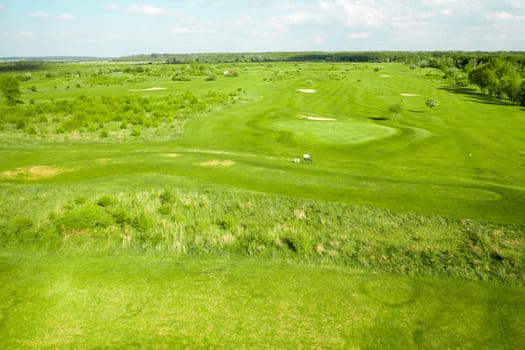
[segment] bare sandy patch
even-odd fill
[[[313,121],[336,121],[336,119],[332,118],[316,117],[311,116],[307,116],[306,119]]]
[[[229,167],[234,165],[235,163],[234,161],[230,160],[211,160],[205,162],[199,163],[200,166],[213,167]]]
[[[162,156],[165,157],[172,158],[176,158],[181,156],[181,154],[173,153],[163,153]]]
[[[318,91],[314,89],[297,89],[297,91],[304,93],[315,93]]]
[[[415,97],[420,95],[409,93],[402,93],[399,95],[406,97]]]
[[[166,90],[166,88],[160,87],[152,87],[150,88],[140,89],[128,90],[131,92],[148,91],[157,91]]]
[[[65,172],[65,169],[60,168],[53,166],[32,166],[34,167],[18,168],[15,170],[5,171],[1,173],[2,177],[9,178],[20,178],[34,180],[49,178],[54,177],[60,174]]]

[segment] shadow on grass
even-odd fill
[[[511,103],[499,100],[493,97],[482,93],[475,89],[471,88],[461,87],[448,86],[446,87],[440,87],[439,89],[449,92],[466,96],[469,101],[481,103],[485,104],[507,106],[514,106]]]
[[[408,110],[409,112],[421,114],[422,113],[424,113],[424,111],[420,110]]]
[[[385,121],[390,119],[391,118],[383,117],[368,117],[368,119],[376,121]]]

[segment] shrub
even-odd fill
[[[303,230],[294,230],[288,233],[282,240],[288,247],[288,248],[297,253],[303,255],[308,255],[312,250],[312,243],[311,239],[308,234]]]
[[[131,224],[132,222],[132,218],[128,213],[128,211],[122,208],[116,208],[116,209],[112,211],[112,216],[115,222],[122,227],[123,227],[127,224]]]
[[[173,208],[172,204],[168,203],[164,203],[166,204],[162,204],[159,208],[159,213],[163,214],[161,215],[166,215],[170,214]]]
[[[149,216],[144,212],[142,212],[136,217],[132,220],[131,225],[135,230],[141,233],[144,233],[149,230],[153,227],[153,221],[151,217]]]
[[[34,125],[31,125],[25,129],[26,133],[30,135],[36,135],[37,133],[37,131]]]
[[[56,226],[64,232],[90,229],[103,228],[107,227],[114,223],[114,218],[100,207],[92,205],[87,205],[82,207],[64,212],[61,216],[55,216],[52,220]]]
[[[103,138],[107,138],[109,136],[108,131],[103,129],[103,130],[100,131],[100,137]]]
[[[205,80],[206,81],[214,81],[216,80],[216,76],[214,75],[210,75],[206,77]]]
[[[114,204],[114,199],[109,196],[106,195],[102,197],[97,201],[97,205],[103,207],[109,206],[113,204]]]
[[[137,137],[141,136],[141,131],[139,127],[134,127],[131,132],[131,136]]]
[[[169,188],[167,188],[163,190],[159,196],[159,198],[161,202],[161,204],[167,204],[172,203],[175,201],[175,197],[172,192]]]

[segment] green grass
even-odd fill
[[[44,252],[3,250],[1,254],[0,293],[1,300],[0,340],[4,348],[193,348],[357,348],[362,349],[399,348],[427,348],[498,349],[519,348],[525,340],[522,324],[525,320],[525,292],[523,288],[419,277],[400,277],[360,270],[302,266],[239,258],[193,259],[141,254],[73,256]]]
[[[412,69],[402,64],[384,64],[378,73],[374,64],[271,64],[204,65],[202,70],[192,71],[185,65],[151,65],[141,74],[123,64],[56,64],[32,73],[32,80],[20,84],[27,114],[14,115],[1,105],[0,128],[0,341],[4,348],[356,348],[518,348],[524,343],[525,219],[525,140],[523,136],[523,110],[471,92],[465,93],[434,79],[434,69]],[[71,111],[57,114],[37,112],[44,104],[59,106],[61,100],[76,101]],[[294,164],[305,152],[312,155],[313,164]],[[221,72],[233,66],[240,76],[226,79]],[[172,81],[172,76],[183,69],[190,81]],[[430,112],[424,103],[432,97],[440,104]],[[110,95],[119,106],[106,106],[101,97]],[[395,117],[387,109],[397,103],[402,109]],[[306,116],[335,119],[331,121],[307,120]],[[132,91],[160,86],[167,90]],[[303,93],[297,89],[313,89],[316,93]],[[112,120],[111,110],[121,110]]]
[[[371,123],[347,122],[340,122],[328,120],[322,120],[308,119],[304,116],[301,118],[291,118],[275,121],[270,127],[275,130],[283,130],[293,133],[297,142],[316,142],[321,144],[342,145],[347,145],[363,143],[390,136],[396,133],[396,129],[382,126]],[[324,118],[322,117],[309,117],[312,118]]]

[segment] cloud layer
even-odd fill
[[[354,50],[525,50],[525,0],[505,0],[501,1],[483,0],[424,0],[415,2],[411,0],[284,0],[224,0],[218,1],[190,0],[137,2],[122,0],[112,4],[102,0],[94,0],[87,2],[67,2],[56,0],[36,3],[0,0],[0,31],[4,43],[0,49],[0,55],[33,54],[123,55],[132,53],[229,51]],[[42,44],[36,41],[43,36],[49,39],[45,52],[41,52]]]

